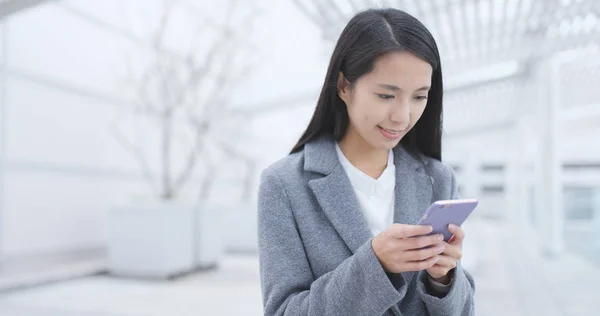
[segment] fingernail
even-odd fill
[[[433,261],[435,263],[437,263],[440,259],[440,257],[438,256],[436,256]]]
[[[444,239],[443,234],[442,236],[441,234],[437,236],[437,239],[441,241],[442,240]]]
[[[438,249],[439,253],[442,253],[444,251],[445,247],[444,246],[440,246]]]
[[[453,230],[454,230],[458,228],[458,226],[454,224],[449,224],[449,228]]]

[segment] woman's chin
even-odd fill
[[[387,139],[383,139],[379,138],[379,139],[373,142],[371,142],[372,147],[379,150],[387,150],[395,148],[400,142],[402,138],[400,138],[393,140]]]

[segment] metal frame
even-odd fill
[[[594,0],[573,1],[570,5],[563,5],[561,1],[511,0],[397,0],[379,1],[380,5],[399,8],[413,14],[427,26],[436,39],[442,56],[446,73],[458,73],[493,63],[514,60],[522,62],[545,57],[568,48],[576,47],[588,44],[600,36],[600,1]],[[324,39],[333,43],[353,13],[373,6],[371,0],[293,0],[303,13],[321,29]],[[583,30],[581,20],[591,14],[595,18],[589,18],[596,23],[588,30]]]

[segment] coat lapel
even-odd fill
[[[431,202],[433,202],[433,193],[432,180],[427,172],[427,160],[422,161],[412,156],[400,145],[394,149],[394,163],[396,167],[395,204],[394,209],[394,223],[411,224],[417,224]]]
[[[372,236],[348,177],[338,159],[335,147],[335,142],[331,139],[325,138],[321,138],[305,145],[305,170],[319,173],[324,176],[309,181],[309,185],[323,211],[349,249],[354,253]]]
[[[339,162],[335,147],[335,141],[329,137],[322,137],[305,145],[304,152],[305,156],[304,169],[322,175],[312,180],[308,184],[326,216],[350,250],[354,253],[372,236],[353,189],[343,167]],[[420,161],[409,154],[400,144],[394,150],[394,164],[396,168],[394,215],[394,223],[417,224],[423,214],[433,199],[433,192],[432,181],[426,170],[427,161]]]

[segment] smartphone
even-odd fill
[[[441,234],[444,236],[444,241],[448,242],[453,234],[449,231],[448,226],[450,224],[461,226],[478,204],[477,199],[461,199],[457,200],[442,200],[432,203],[423,216],[418,225],[428,225],[433,227],[433,231],[428,235]]]

